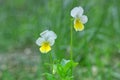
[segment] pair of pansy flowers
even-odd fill
[[[51,46],[53,46],[55,42],[55,40],[57,37],[57,36],[54,32],[49,30],[47,30],[43,31],[41,34],[40,32],[40,37],[36,40],[36,44],[41,47],[39,49],[41,53],[47,53],[51,50]],[[80,31],[84,30],[84,24],[88,21],[88,17],[85,15],[83,15],[84,10],[83,9],[83,8],[79,6],[80,7],[76,7],[72,9],[70,15],[71,13],[71,15],[74,19],[74,28],[76,31]]]

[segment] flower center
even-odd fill
[[[40,50],[42,53],[46,53],[50,51],[51,50],[50,43],[48,42],[44,42],[40,48]]]
[[[84,26],[80,20],[81,19],[75,19],[74,23],[74,27],[76,31],[82,31],[84,28]]]

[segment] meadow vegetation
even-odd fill
[[[71,19],[70,12],[72,8],[77,6],[81,6],[84,8],[85,12],[84,12],[88,17],[88,21],[85,25],[85,29],[83,31],[79,32],[73,31],[73,60],[79,63],[75,69],[74,70],[74,76],[75,80],[120,80],[120,14],[120,4],[119,6],[120,0],[0,0],[0,80],[46,80],[42,73],[51,71],[50,70],[50,68],[45,66],[49,64],[44,64],[45,62],[49,62],[49,56],[40,53],[38,46],[36,46],[35,42],[41,32],[47,29],[52,30],[57,34],[57,38],[55,43],[51,52],[56,56],[54,56],[57,60],[61,60],[64,56],[65,59],[69,59],[70,55],[70,27],[72,23],[71,24]]]

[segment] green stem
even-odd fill
[[[71,20],[71,24],[70,35],[70,58],[72,62],[73,59],[73,30],[72,21],[74,20]],[[73,75],[73,68],[71,68],[72,72],[71,75]]]
[[[52,53],[50,53],[50,63],[52,66],[51,70],[53,70],[53,66],[54,62],[53,60]],[[53,72],[52,71],[52,73],[53,73]]]
[[[70,55],[71,55],[71,57],[70,56],[71,60],[73,59],[73,51],[72,50],[73,43],[72,42],[73,42],[73,27],[71,22],[71,30],[70,30]],[[71,21],[72,22],[72,21]]]
[[[37,67],[38,65],[38,69],[37,72],[38,78],[41,78],[41,66],[40,68],[41,64],[42,63],[43,63],[43,61],[39,60]],[[39,58],[40,59],[41,59],[41,54],[40,56],[39,54]]]

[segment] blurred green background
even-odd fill
[[[52,48],[51,52],[55,54],[55,58],[60,60],[60,59],[64,58],[69,59],[70,37],[70,33],[71,19],[70,12],[72,8],[77,6],[81,6],[85,9],[84,14],[88,16],[89,20],[87,24],[85,24],[85,30],[81,32],[77,32],[73,31],[73,46],[74,60],[80,64],[75,68],[74,73],[75,79],[73,80],[120,80],[120,4],[119,6],[120,0],[0,0],[0,80],[46,80],[44,75],[43,77],[42,74],[44,72],[49,72],[49,68],[44,65],[45,62],[49,62],[48,54],[44,55],[39,52],[39,48],[35,43],[36,40],[41,32],[47,29],[52,30],[56,33],[58,37],[55,44]]]

